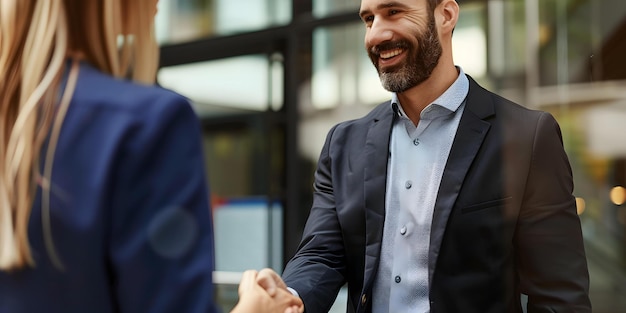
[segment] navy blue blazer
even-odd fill
[[[173,92],[152,86],[144,86],[105,75],[87,64],[82,62],[74,96],[61,131],[55,157],[51,183],[50,223],[53,242],[64,269],[57,269],[51,262],[44,243],[40,189],[34,203],[29,228],[29,240],[37,266],[8,273],[0,271],[0,312],[4,313],[169,312],[215,312],[212,278],[214,263],[212,226],[199,123],[187,100]]]
[[[434,210],[430,240],[429,261],[430,301],[432,313],[494,313],[523,312],[519,294],[528,294],[527,312],[591,312],[588,295],[589,279],[579,219],[576,210],[571,169],[562,142],[559,126],[550,114],[521,107],[484,89],[471,79],[465,108],[445,167]],[[283,279],[302,297],[307,313],[327,312],[342,285],[348,284],[347,312],[371,312],[371,304],[378,295],[371,293],[379,263],[385,213],[385,197],[390,136],[395,114],[387,101],[362,118],[342,123],[330,130],[322,150],[315,175],[313,203],[299,249],[284,270]]]

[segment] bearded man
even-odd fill
[[[571,170],[563,145],[559,126],[550,114],[525,108],[484,89],[454,64],[452,56],[452,36],[459,14],[458,4],[453,0],[361,0],[360,16],[366,28],[365,46],[385,88],[392,92],[391,100],[379,105],[363,118],[338,124],[330,130],[322,150],[315,175],[313,203],[299,249],[284,269],[283,278],[294,294],[300,295],[307,313],[328,312],[342,286],[347,283],[348,293],[347,312],[403,313],[408,312],[451,312],[456,313],[523,312],[522,295],[527,295],[526,312],[592,312],[588,294],[589,279],[580,223],[576,208]]]

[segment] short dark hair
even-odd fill
[[[428,2],[429,8],[431,11],[435,11],[433,10],[444,0],[427,0]],[[454,0],[458,3],[459,3],[459,0]]]
[[[431,11],[435,11],[433,10],[444,0],[428,0],[428,4]]]

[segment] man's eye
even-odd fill
[[[389,15],[394,15],[400,12],[397,10],[390,10],[389,13]]]
[[[366,26],[368,26],[372,24],[374,19],[374,16],[366,16],[362,18],[362,20]]]

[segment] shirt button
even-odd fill
[[[402,226],[402,228],[400,230],[401,235],[405,235],[407,231],[407,227],[406,226]]]
[[[420,143],[418,138],[417,138],[413,140],[413,144],[416,146],[418,146]]]
[[[412,186],[412,181],[408,180],[410,181],[406,181],[405,186],[406,189],[410,189]]]
[[[367,298],[366,294],[363,294],[361,298],[361,301],[362,305],[366,305],[365,304],[367,300]]]
[[[395,278],[395,282],[398,283],[402,282],[401,281],[401,277],[400,276],[396,276]]]

